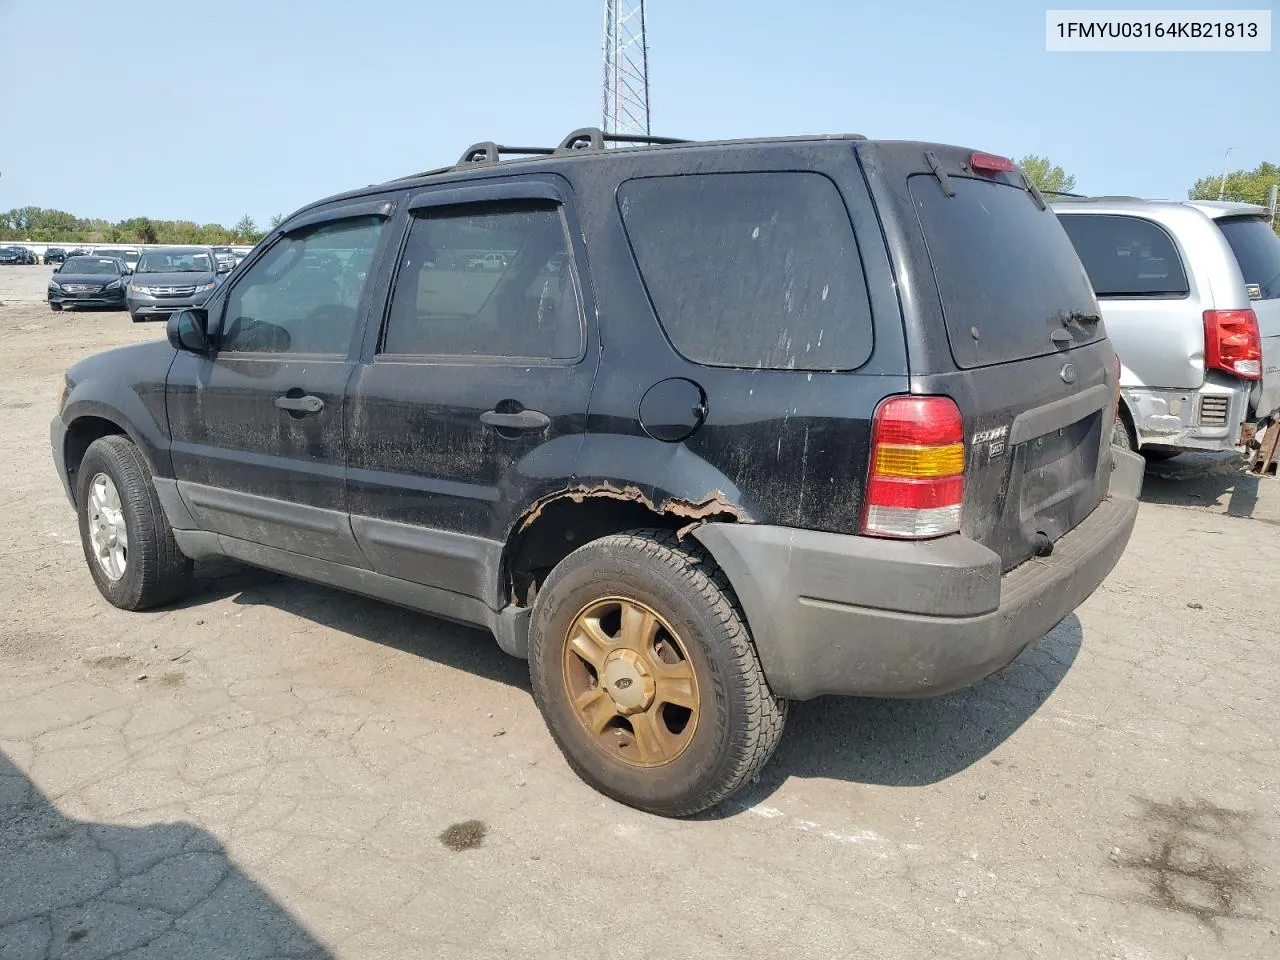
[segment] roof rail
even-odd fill
[[[663,145],[691,142],[685,139],[641,134],[607,133],[596,127],[586,127],[573,131],[562,140],[556,151],[584,149],[604,149],[608,143]]]
[[[538,147],[520,147],[501,145],[490,140],[473,144],[466,149],[461,156],[457,165],[460,166],[471,163],[491,163],[498,162],[504,154],[511,155],[550,155],[555,152],[552,148]]]

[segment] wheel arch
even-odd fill
[[[93,442],[105,436],[120,435],[129,439],[141,452],[153,476],[165,475],[166,471],[159,470],[162,451],[167,452],[167,442],[158,424],[146,413],[147,430],[140,429],[135,421],[114,407],[90,400],[70,402],[61,415],[67,427],[63,443],[63,464],[73,499],[77,488],[77,474],[85,453]],[[134,397],[138,407],[143,405]]]
[[[552,569],[577,548],[601,538],[629,530],[648,528],[676,531],[680,536],[706,522],[738,522],[744,519],[742,511],[715,491],[699,501],[659,494],[656,499],[634,484],[601,483],[577,485],[553,492],[531,504],[512,527],[503,549],[500,576],[500,602],[529,607],[539,586]]]

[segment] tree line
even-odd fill
[[[1220,174],[1209,174],[1196,180],[1187,193],[1187,199],[1216,200],[1220,198],[1227,201],[1243,202],[1266,207],[1272,184],[1280,185],[1280,166],[1264,161],[1256,169],[1229,171],[1225,178]],[[1028,177],[1043,193],[1070,193],[1075,190],[1076,178],[1047,158],[1032,154],[1022,158],[1018,163]],[[1273,227],[1280,233],[1280,217],[1276,217]]]
[[[184,220],[161,220],[144,217],[134,217],[114,222],[103,219],[81,218],[64,211],[28,206],[0,212],[0,241],[100,243],[192,244],[196,245],[255,244],[265,235],[266,230],[260,230],[252,217],[246,214],[231,228],[216,223],[200,224]],[[278,214],[271,218],[269,228],[278,225],[283,218]]]

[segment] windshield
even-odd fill
[[[1280,237],[1275,234],[1264,219],[1256,217],[1218,219],[1217,224],[1225,236],[1235,255],[1246,283],[1258,286],[1260,295],[1257,299],[1267,300],[1280,299]]]
[[[211,256],[205,252],[150,252],[143,255],[139,261],[136,272],[140,274],[147,273],[180,273],[184,272],[203,273],[212,273],[214,269]]]
[[[66,274],[95,275],[115,275],[120,272],[115,260],[97,257],[74,257],[66,262],[62,272]]]

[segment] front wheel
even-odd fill
[[[60,312],[63,308],[62,304],[58,303],[50,302],[49,306],[52,312]]]
[[[551,572],[536,597],[530,640],[530,669],[534,696],[551,733],[571,767],[591,786],[622,803],[663,816],[686,816],[715,806],[752,779],[770,758],[782,735],[788,703],[772,695],[731,585],[712,559],[666,530],[641,530],[605,537],[580,547]]]
[[[86,561],[99,592],[112,604],[126,610],[141,610],[171,601],[185,593],[192,573],[192,562],[180,552],[157,496],[145,458],[132,442],[119,434],[98,439],[89,446],[79,467],[77,500],[81,538]]]

